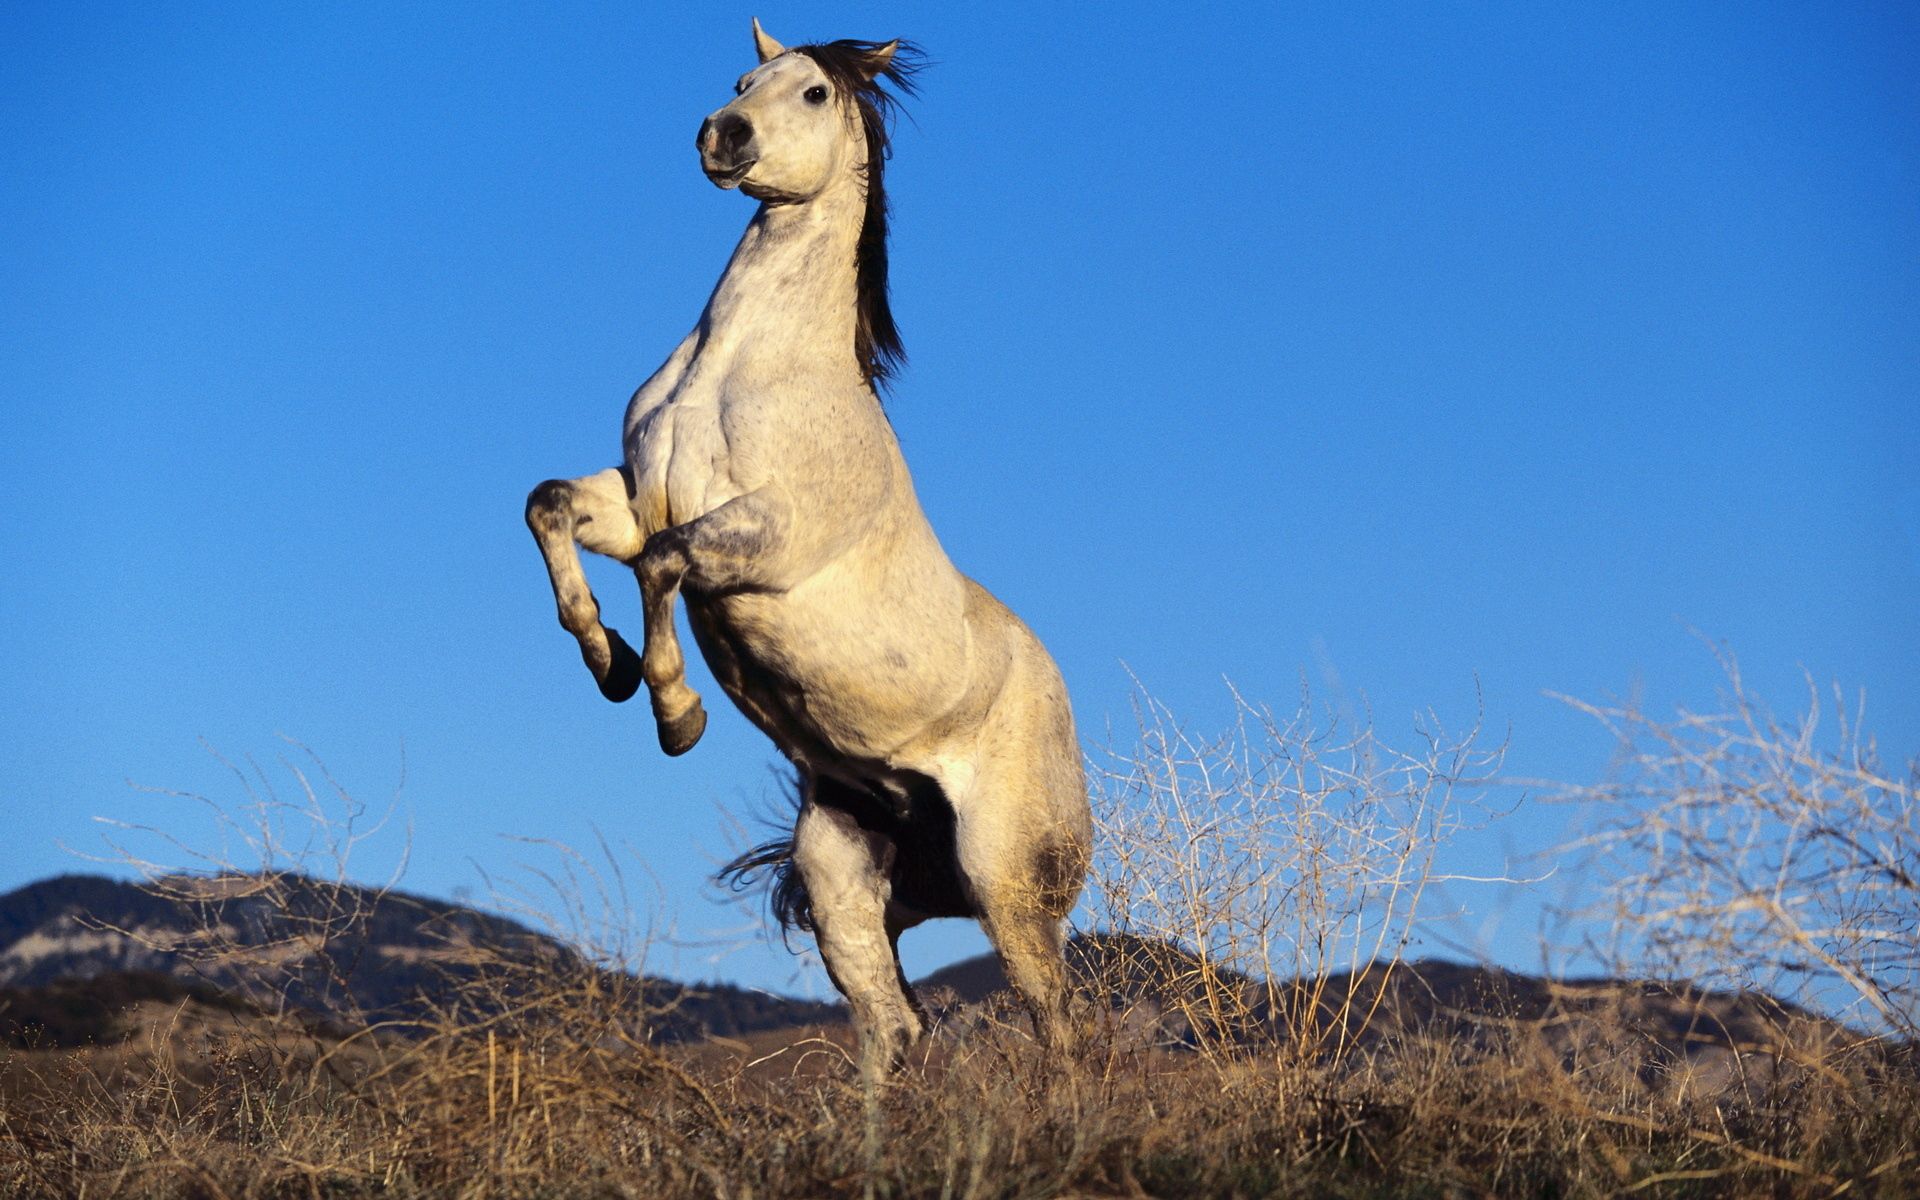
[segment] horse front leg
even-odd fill
[[[674,604],[684,584],[704,593],[772,585],[771,571],[786,525],[783,506],[764,490],[737,497],[695,520],[660,531],[648,538],[635,565],[643,597],[646,630],[639,666],[649,690],[662,751],[673,757],[685,753],[697,743],[707,723],[700,696],[686,683],[684,659],[674,622]]]
[[[629,699],[636,692],[642,677],[639,658],[615,630],[601,623],[599,607],[582,570],[576,546],[630,563],[642,549],[639,531],[629,503],[630,490],[622,470],[610,469],[573,480],[548,480],[535,487],[528,498],[524,517],[541,551],[552,585],[561,625],[576,638],[584,660],[605,698],[617,703]]]

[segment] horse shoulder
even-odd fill
[[[897,489],[893,459],[897,456],[890,429],[872,398],[848,394],[846,388],[810,387],[812,381],[799,380],[779,385],[750,383],[729,388],[720,408],[720,428],[735,481],[747,490],[774,482],[788,491],[807,512],[820,515],[853,512],[883,504]]]

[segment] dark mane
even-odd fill
[[[793,48],[812,59],[827,76],[839,94],[852,98],[857,106],[867,142],[866,213],[856,253],[857,305],[855,355],[864,376],[879,391],[907,358],[890,309],[888,276],[887,217],[884,171],[890,152],[889,121],[898,108],[900,97],[916,94],[913,77],[924,65],[924,54],[910,42],[900,41],[890,60],[876,73],[873,68],[881,43],[848,39]]]

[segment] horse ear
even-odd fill
[[[751,20],[756,50],[759,60],[763,64],[784,53],[786,48],[763,29],[756,16]]]
[[[878,77],[891,63],[900,45],[899,39],[894,39],[884,44],[876,47],[865,56],[865,75],[869,82]]]

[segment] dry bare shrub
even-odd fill
[[[1198,1049],[1191,1070],[1214,1077],[1221,1095],[1255,1097],[1295,1116],[1263,1137],[1291,1139],[1302,1163],[1326,1152],[1331,1121],[1346,1155],[1357,1144],[1376,1168],[1454,1186],[1584,1193],[1683,1185],[1711,1194],[1822,1194],[1840,1187],[1900,1196],[1913,1183],[1920,1105],[1911,1044],[1862,1038],[1803,1009],[1752,994],[1757,983],[1801,973],[1810,940],[1839,980],[1872,979],[1876,1011],[1897,1006],[1916,966],[1911,912],[1912,788],[1875,771],[1867,744],[1849,729],[1844,755],[1820,757],[1805,723],[1786,732],[1743,706],[1745,740],[1721,730],[1710,751],[1721,798],[1745,807],[1742,844],[1726,854],[1715,827],[1678,821],[1676,813],[1704,814],[1706,794],[1684,779],[1645,777],[1631,793],[1655,818],[1617,823],[1587,844],[1617,901],[1589,918],[1638,936],[1661,889],[1683,878],[1716,880],[1737,914],[1750,910],[1752,890],[1723,883],[1757,863],[1804,889],[1765,939],[1751,933],[1731,956],[1725,927],[1654,926],[1663,936],[1620,938],[1644,953],[1611,960],[1620,978],[1569,984],[1535,981],[1547,994],[1453,1000],[1431,975],[1401,961],[1452,834],[1486,814],[1483,788],[1501,756],[1427,723],[1418,753],[1386,750],[1368,728],[1341,735],[1317,727],[1305,703],[1283,720],[1236,696],[1238,721],[1224,736],[1197,736],[1152,697],[1140,697],[1140,741],[1095,775],[1100,844],[1093,909],[1109,949],[1092,972],[1117,1000],[1152,980],[1157,1008],[1131,1019]],[[1768,768],[1729,788],[1729,764],[1743,752]],[[1669,749],[1711,721],[1658,732]],[[1622,800],[1629,792],[1598,790],[1585,800]],[[1677,860],[1676,825],[1694,834]],[[1704,993],[1689,977],[1733,992]],[[1232,1116],[1207,1104],[1211,1121]]]
[[[351,881],[357,850],[387,832],[398,801],[370,820],[370,809],[335,780],[316,756],[296,743],[299,758],[283,757],[278,764],[291,786],[275,783],[273,774],[252,758],[243,765],[212,754],[234,779],[238,796],[230,800],[165,789],[141,789],[151,794],[190,805],[212,825],[202,838],[190,840],[158,824],[98,819],[109,828],[107,862],[139,872],[148,893],[194,915],[185,927],[97,926],[157,953],[176,956],[210,984],[235,991],[287,1022],[303,1013],[324,1014],[346,1027],[365,1027],[378,1019],[363,988],[356,985],[375,912],[391,894],[406,866],[407,839],[403,837],[396,865],[384,881],[367,887]],[[132,847],[140,841],[176,859],[165,864]]]
[[[1830,717],[1811,678],[1801,712],[1782,719],[1750,691],[1732,654],[1717,650],[1724,681],[1716,711],[1650,715],[1636,702],[1568,702],[1599,720],[1617,741],[1614,767],[1603,784],[1555,788],[1553,797],[1576,808],[1588,832],[1558,853],[1597,898],[1570,915],[1589,936],[1584,950],[1614,975],[1669,979],[1668,1004],[1706,987],[1733,992],[1744,1021],[1703,1024],[1685,1052],[1664,1059],[1641,1052],[1642,1069],[1684,1084],[1717,1073],[1722,1086],[1691,1090],[1682,1085],[1655,1099],[1608,1109],[1584,1098],[1595,1119],[1713,1147],[1722,1158],[1820,1186],[1902,1196],[1920,1187],[1920,1052],[1920,759],[1892,769],[1883,760],[1838,688]]]
[[[1156,981],[1159,999],[1200,1046],[1221,1054],[1256,1045],[1302,1062],[1340,1057],[1355,1045],[1385,989],[1361,984],[1369,967],[1390,975],[1419,926],[1430,887],[1448,877],[1435,863],[1453,835],[1490,815],[1482,790],[1501,762],[1505,747],[1481,748],[1479,722],[1453,734],[1430,712],[1415,724],[1416,750],[1402,751],[1385,744],[1370,725],[1348,730],[1319,716],[1305,696],[1284,716],[1234,691],[1234,722],[1223,735],[1198,735],[1142,687],[1134,697],[1139,740],[1128,748],[1109,749],[1092,772],[1097,841],[1090,908],[1097,924],[1135,948],[1104,967],[1113,993],[1138,994],[1142,980]]]
[[[1591,831],[1572,848],[1605,899],[1581,914],[1588,926],[1614,935],[1597,947],[1604,960],[1712,986],[1758,989],[1813,1006],[1909,1041],[1920,1035],[1920,758],[1900,769],[1884,764],[1837,687],[1829,721],[1818,689],[1809,678],[1805,708],[1782,720],[1748,690],[1733,656],[1717,653],[1725,679],[1719,712],[1681,710],[1669,720],[1651,716],[1634,703],[1568,702],[1602,722],[1619,744],[1613,777],[1600,785],[1561,789],[1559,800],[1580,807]]]

